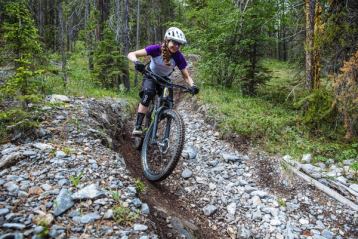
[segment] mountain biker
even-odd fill
[[[199,88],[194,83],[188,72],[186,59],[179,50],[181,46],[187,43],[184,33],[178,27],[171,27],[165,32],[164,41],[160,44],[147,46],[143,49],[137,50],[128,54],[128,59],[134,63],[136,70],[143,73],[145,70],[145,65],[136,58],[151,55],[151,60],[149,66],[149,70],[158,75],[164,77],[168,77],[174,70],[175,66],[177,66],[181,72],[184,79],[190,86],[190,93],[195,94],[199,93]],[[142,135],[142,124],[145,114],[147,113],[150,102],[155,96],[157,90],[160,86],[154,81],[144,76],[140,93],[141,100],[138,107],[134,129],[132,133],[134,136],[138,136]]]

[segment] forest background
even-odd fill
[[[128,99],[134,107],[138,101],[138,92],[142,78],[134,72],[133,67],[126,57],[129,51],[142,48],[147,45],[161,42],[166,28],[175,25],[184,31],[190,43],[181,49],[186,56],[192,56],[199,59],[195,64],[195,81],[201,89],[198,99],[209,106],[208,117],[214,117],[222,134],[236,133],[272,153],[289,154],[299,158],[304,153],[312,153],[316,162],[334,161],[340,163],[347,159],[356,160],[351,166],[358,172],[358,1],[352,0],[219,0],[23,0],[0,0],[0,143],[6,143],[20,131],[29,133],[40,121],[46,95],[55,93],[75,96],[96,97],[119,97]]]

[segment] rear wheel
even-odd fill
[[[141,158],[144,174],[147,179],[151,181],[159,181],[163,180],[171,174],[179,160],[184,146],[185,130],[183,121],[179,114],[176,111],[169,109],[162,111],[158,125],[156,137],[156,143],[150,142],[153,129],[153,123],[150,127],[145,137],[143,142]]]

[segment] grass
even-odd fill
[[[144,192],[146,188],[144,182],[139,179],[136,179],[135,182],[135,187],[137,192],[140,193]]]
[[[262,63],[264,67],[268,69],[271,73],[272,77],[270,81],[266,82],[266,84],[259,87],[258,90],[258,95],[263,99],[272,103],[279,105],[283,105],[286,107],[292,108],[292,102],[301,95],[298,90],[301,85],[299,83],[299,78],[303,78],[302,72],[298,71],[294,66],[286,62],[279,61],[270,59],[266,59]]]
[[[119,205],[114,207],[113,208],[113,217],[116,223],[117,223],[124,226],[129,226],[133,224],[139,217],[139,212],[132,212],[129,208]]]
[[[76,45],[76,50],[70,55],[67,63],[68,85],[65,87],[63,83],[63,76],[61,72],[59,56],[56,53],[50,56],[52,64],[49,67],[51,73],[47,74],[43,77],[44,87],[49,94],[63,94],[69,96],[77,96],[99,98],[109,97],[126,99],[131,107],[137,104],[139,98],[138,95],[139,86],[133,87],[129,92],[119,89],[108,89],[101,87],[93,77],[88,67],[88,63],[86,53],[84,49],[83,43],[79,42]],[[134,75],[133,71],[130,71],[130,77],[133,82],[134,80]],[[135,85],[131,81],[131,86]]]
[[[71,175],[69,178],[69,179],[71,183],[74,187],[78,187],[79,184],[84,174],[83,173],[82,171],[81,173],[75,176]]]
[[[120,202],[120,198],[121,200],[120,196],[121,196],[119,191],[111,191],[112,198],[117,202]]]
[[[213,117],[217,120],[219,128],[223,133],[236,133],[251,139],[255,143],[270,153],[283,155],[288,154],[298,159],[300,159],[304,153],[312,153],[317,161],[323,161],[329,158],[333,158],[337,161],[358,157],[358,148],[357,144],[351,143],[346,143],[338,138],[334,140],[324,136],[310,132],[310,129],[303,124],[298,111],[293,108],[293,99],[286,99],[296,81],[294,77],[296,74],[293,67],[286,63],[270,60],[265,60],[264,65],[273,73],[273,78],[264,86],[260,87],[257,97],[248,97],[241,94],[239,89],[223,89],[218,87],[208,86],[203,86],[199,95],[199,100],[210,105],[209,117]],[[296,96],[300,93],[295,92]]]

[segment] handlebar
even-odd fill
[[[162,86],[164,86],[170,88],[177,88],[181,89],[185,92],[191,92],[189,88],[185,86],[176,84],[168,81],[163,77],[147,69],[144,70],[143,75],[144,75],[154,80],[159,84]]]

